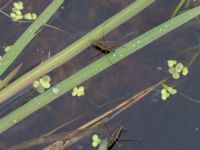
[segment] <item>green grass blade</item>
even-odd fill
[[[179,4],[178,4],[173,13],[171,17],[172,18],[176,16],[180,10],[183,5],[184,5],[185,1],[186,0],[180,0]]]
[[[0,92],[0,103],[4,102],[6,100],[10,97],[11,97],[21,90],[22,90],[32,83],[34,80],[47,73],[66,62],[78,54],[86,48],[91,45],[92,42],[100,38],[123,23],[142,10],[154,2],[156,0],[137,0],[121,11],[103,23],[87,34],[79,40],[63,50],[52,57],[48,60],[38,66],[19,78],[19,79],[15,81],[5,88]]]
[[[146,45],[156,40],[162,36],[178,27],[197,16],[200,14],[200,6],[195,8],[194,8],[182,14],[177,16],[145,33],[138,37],[132,40],[126,44],[119,48],[114,52],[107,55],[99,59],[93,63],[82,69],[73,75],[59,83],[42,94],[34,98],[25,104],[9,114],[1,119],[0,120],[0,133],[4,132],[15,124],[34,112],[53,101],[54,100],[65,93],[69,91],[74,87],[80,84],[112,65],[110,62],[110,60],[114,63],[119,61],[129,55],[135,52]]]
[[[10,50],[4,55],[1,62],[0,63],[0,76],[5,72],[8,67],[12,64],[17,57],[23,50],[32,39],[37,35],[37,31],[39,31],[43,25],[45,25],[50,18],[55,12],[62,4],[65,1],[63,0],[53,0],[53,1],[42,13],[26,30],[17,40],[12,46]]]

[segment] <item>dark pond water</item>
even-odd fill
[[[0,145],[2,150],[30,139],[38,137],[52,130],[62,124],[96,107],[96,105],[101,105],[116,99],[122,98],[126,98],[140,91],[169,76],[166,65],[167,59],[177,59],[186,65],[198,49],[185,51],[187,48],[198,45],[199,31],[199,25],[194,19],[182,26],[143,48],[139,51],[116,64],[92,78],[82,84],[86,90],[86,95],[80,98],[72,97],[70,92],[65,94],[50,104],[25,119],[0,135]],[[121,113],[107,124],[111,128],[121,125],[127,130],[121,135],[120,139],[142,139],[142,142],[119,142],[119,146],[121,150],[189,150],[196,150],[200,149],[200,145],[199,141],[200,135],[200,105],[192,102],[179,95],[172,96],[169,100],[165,102],[160,99],[159,89],[152,92],[142,100],[125,111]],[[73,35],[74,39],[72,39],[67,35],[49,28],[44,28],[32,41],[16,61],[16,63],[9,68],[9,71],[16,67],[20,62],[24,64],[18,75],[18,77],[48,58],[49,54],[52,56],[108,18],[115,14],[130,4],[132,0],[75,0],[65,0],[64,4],[56,13],[49,23]],[[148,8],[104,37],[105,40],[112,41],[117,41],[129,32],[136,32],[130,36],[130,39],[136,37],[141,34],[169,19],[179,0],[158,0]],[[52,84],[56,84],[74,73],[82,67],[97,58],[89,59],[98,53],[95,49],[89,48],[73,59],[49,73],[52,79]],[[199,57],[197,57],[190,69],[189,75],[181,80],[173,82],[178,90],[187,95],[196,99],[200,98],[200,72],[198,68],[200,64]],[[0,46],[12,44],[30,24],[24,23],[12,23],[5,15],[0,15]],[[31,86],[26,90],[10,99],[10,103],[6,105],[0,106],[0,113],[1,117],[38,94],[34,90]],[[38,0],[30,1],[24,0],[24,5],[29,6],[26,10],[40,13],[51,1],[49,0]],[[92,150],[90,135],[68,148],[74,150],[82,149],[85,150]],[[75,128],[89,120],[88,118],[63,128],[59,133]],[[103,136],[107,135],[107,131],[103,129],[100,134]],[[37,150],[41,149],[45,146],[40,146],[29,149]],[[10,11],[11,4],[5,8],[6,13]],[[0,6],[2,6],[9,1],[2,0]],[[115,45],[119,45],[129,39],[124,39],[121,43]],[[198,6],[198,1],[192,3]],[[95,117],[95,111],[90,115]],[[118,149],[114,146],[113,149]],[[3,50],[1,48],[1,55]]]

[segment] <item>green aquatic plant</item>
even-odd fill
[[[175,95],[177,92],[178,91],[174,88],[165,84],[162,84],[163,88],[161,90],[161,99],[165,101],[166,100],[171,96],[169,95]]]
[[[12,12],[10,14],[11,19],[15,22],[20,20],[23,19],[22,11],[24,7],[23,4],[23,2],[21,1],[17,2],[13,2]]]
[[[106,34],[120,25],[154,2],[156,0],[139,0],[141,1],[136,1],[131,4],[120,12],[118,13],[101,24],[77,41],[72,44],[55,55],[48,60],[43,63],[42,63],[33,69],[22,76],[20,77],[18,81],[17,80],[12,83],[12,85],[5,87],[8,89],[4,91],[3,90],[0,94],[0,104],[4,101],[9,97],[11,97],[18,92],[23,89],[30,85],[34,80],[47,73],[66,62],[81,52],[86,48],[92,44],[93,40],[96,40],[102,37]],[[25,31],[26,35],[26,36],[22,35],[12,47],[10,51],[8,52],[6,56],[3,56],[2,65],[0,69],[0,75],[4,74],[3,73],[20,53],[22,50],[35,35],[35,27],[34,29],[34,30],[30,28]],[[54,7],[59,4],[55,4],[57,0],[54,0],[51,5],[52,5],[50,8],[43,13],[35,20],[31,26],[36,27],[38,27],[39,26],[35,23],[37,22],[42,23],[47,20],[47,15],[48,17],[51,12],[52,14],[52,7]],[[163,34],[165,34],[167,30],[167,29],[163,32],[159,30],[157,30]],[[134,49],[138,49],[141,47],[135,46]],[[56,3],[58,3],[62,0],[58,0],[58,2]],[[29,31],[31,29],[31,33],[30,35]],[[171,25],[166,26],[169,28]],[[138,45],[137,41],[135,45]],[[11,54],[11,52],[13,48],[13,52]],[[187,17],[187,19],[191,17]],[[172,26],[170,29],[172,30]],[[73,86],[74,87],[78,85]]]
[[[169,60],[167,61],[168,67],[168,72],[172,75],[173,79],[178,79],[182,76],[180,75],[187,76],[189,72],[188,68],[181,63],[179,62],[176,61],[178,60]]]
[[[24,14],[24,19],[28,20],[32,21],[30,20],[35,20],[37,18],[37,14],[35,13],[28,13]]]
[[[50,83],[51,79],[50,76],[46,75],[42,77],[38,80],[36,80],[33,82],[33,86],[39,93],[43,93],[45,90],[46,89],[50,88],[51,84]]]
[[[98,150],[108,150],[108,138],[104,138],[106,139],[103,139],[98,148]]]
[[[9,46],[4,47],[4,51],[7,52],[10,50],[12,45],[7,45]]]
[[[22,1],[17,1],[19,2],[13,2],[13,8],[11,8],[15,10],[13,11],[22,10],[23,10],[24,6]]]
[[[72,95],[73,96],[78,96],[78,97],[86,95],[85,94],[84,87],[82,86],[78,87],[73,88]]]
[[[11,19],[15,22],[17,21],[26,20],[30,20],[28,21],[35,20],[37,18],[37,14],[35,13],[27,13],[23,14],[22,10],[24,9],[24,5],[22,1],[18,1],[20,2],[13,2],[12,12],[10,14]]]
[[[184,9],[188,9],[188,7],[189,7],[192,0],[180,0],[178,4],[173,12],[171,17],[175,17],[180,11],[183,6],[184,6]]]
[[[12,46],[8,52],[3,55],[2,61],[0,64],[0,76],[1,76],[20,54],[23,50],[29,43],[37,34],[41,27],[45,25],[50,18],[52,17],[59,7],[63,4],[64,0],[53,0],[49,5],[37,18],[26,30],[17,40]],[[30,82],[28,83],[30,84],[37,78],[45,74],[45,73],[38,76],[35,78]],[[3,11],[0,11],[2,13],[7,16]],[[9,17],[10,19],[10,16]]]
[[[92,144],[91,144],[93,148],[94,148],[98,147],[99,143],[100,145],[102,141],[100,137],[96,134],[92,135]]]
[[[68,78],[55,85],[57,93],[52,92],[54,87],[47,90],[43,93],[28,101],[27,103],[0,119],[0,133],[5,131],[12,126],[34,112],[38,110],[44,106],[48,104],[60,96],[69,91],[74,87],[79,85],[88,79],[94,76],[116,63],[133,53],[152,42],[158,39],[162,36],[173,30],[192,19],[200,14],[200,5],[199,7],[194,8],[171,19],[144,33],[120,47],[116,49],[113,53],[108,54],[87,66],[74,74]],[[99,39],[102,27],[101,24],[96,31],[92,31],[82,38],[64,50],[67,50],[58,54],[57,54],[39,66],[30,71],[15,81],[5,88],[0,92],[0,101],[1,103],[10,97],[17,93],[15,92],[25,88],[30,81],[32,82],[37,76],[49,71],[60,65],[63,60],[67,61],[72,56],[74,56],[80,52],[84,48],[90,45],[92,41],[88,42],[96,33]],[[110,26],[114,27],[112,23],[119,19],[115,14],[114,19],[115,21],[112,20],[106,21],[106,27],[104,22],[103,25],[103,29],[110,30]],[[136,6],[134,8],[131,3],[131,9],[126,9],[123,11],[123,15],[117,14],[122,19],[126,13],[130,18],[130,13],[134,13],[130,10],[135,10]],[[142,4],[147,4],[147,0],[134,1],[141,7]],[[114,24],[116,28],[117,25]]]

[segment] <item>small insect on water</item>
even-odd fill
[[[92,47],[93,47],[97,50],[103,54],[108,54],[112,52],[114,52],[114,50],[112,50],[118,46],[116,45],[121,46],[121,44],[119,44],[119,42],[126,38],[136,32],[132,32],[130,33],[129,33],[124,36],[117,41],[116,42],[106,41],[105,41],[103,37],[103,40],[99,40],[95,41],[92,42]]]
[[[113,132],[112,134],[109,130],[110,136],[110,138],[108,140],[108,150],[110,150],[116,145],[119,150],[118,144],[117,146],[117,142],[119,142],[119,139],[123,131],[125,130],[123,126],[118,126],[120,127],[116,127]],[[131,141],[140,142],[143,140],[139,139],[122,139],[124,140],[121,139],[120,141],[125,141],[123,142],[127,141],[125,142]]]
[[[92,44],[93,47],[100,52],[104,54],[108,54],[112,52],[112,46],[109,46],[107,43],[107,42],[100,40],[96,40],[98,41],[94,41]]]
[[[115,128],[112,134],[111,133],[111,138],[110,136],[109,140],[108,144],[109,143],[108,145],[108,149],[112,149],[115,144],[116,144],[120,137],[122,132],[123,132],[124,129],[123,126],[118,126],[120,127]]]

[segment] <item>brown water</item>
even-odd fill
[[[186,64],[191,58],[195,51],[182,52],[187,48],[198,44],[197,36],[199,29],[196,22],[193,20],[152,43],[108,69],[83,83],[87,93],[84,97],[76,98],[72,97],[70,91],[53,102],[16,125],[1,135],[0,138],[2,150],[29,139],[38,137],[47,132],[85,112],[95,107],[94,103],[100,105],[115,99],[125,98],[144,89],[168,76],[166,62],[169,59],[177,59]],[[125,139],[129,138],[136,139],[142,139],[141,143],[129,142],[120,142],[120,150],[131,150],[135,149],[140,150],[193,150],[200,149],[200,145],[199,141],[200,135],[200,121],[199,117],[200,113],[199,104],[193,103],[180,96],[176,95],[172,97],[166,102],[161,101],[158,89],[154,91],[138,103],[119,115],[108,124],[112,129],[121,124],[126,128],[127,132],[122,134],[120,138]],[[80,0],[76,1],[70,0],[66,0],[63,6],[50,21],[49,23],[62,29],[74,36],[77,39],[92,29],[96,26],[122,9],[132,2],[131,0],[111,0],[107,1],[103,0]],[[24,64],[18,76],[23,74],[42,61],[48,59],[49,53],[53,55],[74,41],[65,34],[59,32],[45,27],[32,42],[26,47],[24,52],[10,69],[11,70],[20,63]],[[115,42],[128,33],[135,31],[131,38],[133,38],[169,19],[179,0],[170,1],[168,0],[160,0],[112,32],[103,39]],[[54,84],[60,81],[74,73],[87,63],[94,60],[88,59],[97,53],[94,49],[90,48],[85,51],[72,60],[56,69],[50,73],[52,79]],[[1,32],[0,45],[7,45],[13,43],[21,34],[26,29],[29,24],[13,23],[4,16],[0,14],[0,30]],[[199,92],[200,86],[199,71],[198,67],[200,62],[198,57],[190,69],[190,75],[177,83],[177,89],[190,96],[198,99],[200,96]],[[1,107],[0,115],[2,116],[24,102],[38,94],[30,87],[28,90],[21,93],[16,97],[12,98],[11,102],[12,106],[8,108]],[[28,10],[33,10],[39,13],[51,2],[48,0],[35,0],[34,3],[30,1],[24,1],[25,5],[29,5]],[[90,145],[91,137],[87,137],[69,148],[73,150],[82,149],[88,150],[92,149]],[[67,131],[72,128],[85,123],[83,120],[77,124],[73,124],[63,129],[59,132]],[[43,145],[32,149],[42,149]],[[7,1],[3,0],[0,4],[1,6]],[[8,12],[10,5],[4,10]],[[105,129],[103,135],[107,134]]]

